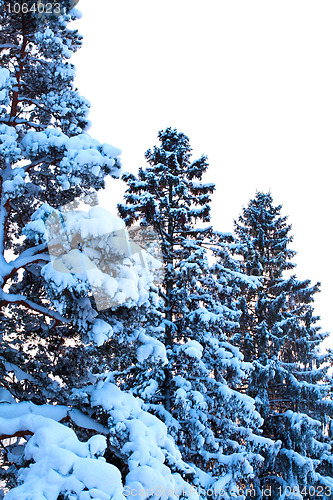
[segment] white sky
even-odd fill
[[[231,231],[233,221],[257,190],[271,190],[275,204],[283,203],[283,214],[288,216],[293,229],[298,278],[322,282],[322,293],[317,297],[315,310],[322,318],[323,329],[333,332],[333,316],[331,302],[333,287],[331,236],[332,197],[333,67],[333,4],[331,0],[205,0],[80,0],[78,6],[84,16],[77,25],[84,38],[83,47],[74,59],[77,69],[77,84],[80,91],[91,103],[91,134],[99,140],[121,148],[124,170],[135,172],[145,164],[144,152],[157,143],[157,130],[172,126],[188,135],[196,157],[207,153],[210,167],[205,180],[217,183],[211,212],[213,223],[217,230]],[[122,181],[111,181],[104,201],[121,201]]]

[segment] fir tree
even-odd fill
[[[241,257],[241,268],[243,272],[260,280],[261,286],[257,288],[248,288],[243,291],[243,299],[240,333],[238,344],[244,352],[247,361],[253,363],[253,370],[248,383],[247,393],[253,397],[264,421],[263,430],[265,436],[282,443],[273,467],[266,467],[261,482],[275,487],[275,498],[279,498],[278,487],[284,491],[286,487],[293,489],[293,498],[309,498],[309,486],[314,486],[322,492],[326,488],[326,499],[332,485],[328,477],[331,473],[328,457],[331,452],[323,432],[325,423],[332,413],[332,406],[329,397],[330,385],[326,376],[328,368],[328,357],[320,351],[321,342],[329,335],[322,332],[317,324],[319,318],[314,315],[313,306],[314,296],[319,290],[319,283],[311,287],[310,280],[300,281],[290,272],[295,266],[292,260],[296,253],[288,247],[292,240],[290,233],[291,227],[287,222],[287,217],[281,215],[281,206],[274,206],[271,194],[258,192],[243,211],[235,225],[235,231],[238,238],[237,254]]]
[[[207,168],[207,157],[191,162],[191,149],[188,137],[174,129],[169,128],[157,134],[161,144],[146,152],[147,169],[140,169],[138,176],[126,173],[123,177],[128,186],[125,196],[126,204],[119,205],[119,211],[129,227],[138,220],[143,227],[151,225],[160,237],[164,270],[164,278],[160,288],[160,310],[163,316],[164,336],[158,338],[166,347],[167,365],[154,381],[155,394],[150,393],[149,409],[164,419],[182,452],[182,457],[196,469],[196,484],[208,484],[225,490],[227,498],[237,486],[243,485],[263,460],[259,453],[261,449],[273,445],[272,441],[259,439],[252,431],[259,427],[261,422],[254,410],[252,399],[237,390],[246,376],[247,366],[243,364],[241,352],[227,342],[227,333],[237,328],[238,312],[232,304],[231,292],[227,285],[218,280],[209,263],[207,248],[211,246],[212,228],[199,228],[196,222],[209,223],[209,208],[210,196],[214,189],[213,184],[204,184],[201,179]]]

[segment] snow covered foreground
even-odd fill
[[[144,410],[142,401],[127,393],[121,392],[114,384],[107,381],[101,381],[95,386],[86,388],[86,393],[90,400],[92,407],[99,407],[109,414],[109,430],[82,413],[65,406],[35,405],[29,402],[15,403],[0,403],[0,434],[2,438],[11,436],[24,435],[11,450],[12,460],[23,467],[18,478],[21,484],[8,492],[5,496],[5,500],[56,500],[60,494],[69,499],[121,500],[147,497],[153,494],[153,499],[177,498],[176,492],[181,491],[195,500],[197,495],[175,469],[189,473],[194,472],[183,463],[173,441],[167,434],[166,426],[157,418]],[[128,472],[123,480],[117,467],[106,462],[103,456],[108,442],[118,449],[127,462]],[[82,428],[89,429],[96,433],[85,442],[79,441],[74,431],[62,423],[67,417]]]

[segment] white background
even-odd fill
[[[77,69],[77,85],[80,91],[91,103],[91,134],[99,140],[121,148],[124,171],[137,172],[138,167],[145,165],[144,152],[157,143],[157,131],[171,125],[189,136],[195,157],[207,153],[210,165],[206,180],[217,183],[212,208],[212,218],[215,228],[222,231],[232,231],[233,221],[257,190],[271,190],[275,204],[283,204],[283,214],[288,215],[294,237],[293,248],[299,253],[296,257],[298,278],[322,282],[322,293],[316,298],[315,311],[322,316],[321,324],[325,330],[332,331],[332,308],[333,284],[331,236],[332,191],[333,49],[333,4],[331,0],[261,0],[81,0],[78,6],[84,16],[76,25],[84,37],[83,47],[74,59]],[[122,181],[111,181],[103,203],[121,201]]]

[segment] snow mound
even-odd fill
[[[27,461],[34,461],[28,467],[21,469],[18,479],[22,484],[10,490],[5,496],[5,500],[56,500],[61,493],[72,495],[68,498],[83,500],[89,498],[124,500],[120,471],[115,466],[108,464],[102,456],[106,448],[106,437],[99,435],[92,436],[87,442],[80,442],[76,436],[73,430],[50,418],[32,413],[26,413],[27,406],[24,402],[21,409],[21,404],[9,405],[11,413],[18,413],[16,417],[7,414],[7,418],[0,417],[0,435],[13,435],[18,432],[25,431],[32,434],[24,449],[23,459]]]
[[[107,381],[101,381],[90,391],[92,407],[100,406],[109,414],[110,442],[115,446],[121,449],[121,453],[128,457],[129,472],[126,477],[124,489],[127,498],[131,500],[140,495],[140,498],[146,498],[150,496],[155,499],[177,498],[169,492],[181,491],[185,497],[197,498],[188,482],[181,477],[180,472],[184,475],[193,473],[195,471],[181,460],[181,455],[172,438],[168,435],[166,425],[153,415],[145,411],[143,402],[130,394],[123,392],[115,385]]]
[[[145,334],[144,332],[140,332],[139,337],[139,341],[141,344],[137,350],[137,358],[140,363],[144,363],[148,359],[154,362],[161,362],[165,364],[167,363],[166,349],[164,345],[158,340],[150,336]]]
[[[182,345],[181,348],[189,357],[196,358],[200,360],[202,357],[203,352],[203,348],[201,344],[195,340],[191,340]]]
[[[20,157],[21,150],[18,146],[17,141],[18,136],[14,127],[11,127],[1,123],[0,128],[0,156],[4,158],[8,158],[12,162],[17,161]],[[1,96],[1,89],[0,91],[0,98]],[[0,83],[0,89],[1,87],[1,81]]]

